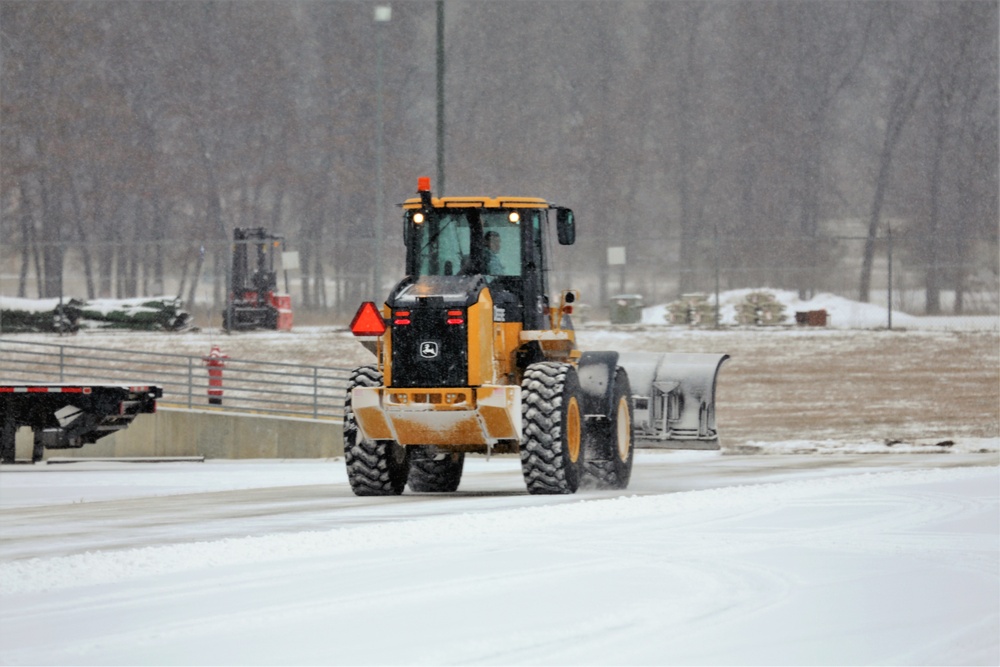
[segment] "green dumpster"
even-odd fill
[[[640,322],[642,318],[643,298],[641,294],[622,294],[611,297],[610,310],[610,322],[613,324],[630,324]]]

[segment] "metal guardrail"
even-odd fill
[[[156,385],[163,388],[162,405],[290,416],[315,419],[342,418],[344,397],[352,369],[227,358],[223,370],[221,404],[208,404],[209,389],[219,388],[209,384],[208,368],[199,356],[0,339],[0,381],[35,383],[89,383]]]

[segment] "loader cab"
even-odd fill
[[[489,286],[494,303],[494,317],[501,322],[521,322],[525,330],[548,328],[548,255],[547,230],[551,205],[544,200],[535,198],[432,198],[428,196],[404,202],[404,220],[407,251],[406,272],[412,281],[427,276],[482,276]],[[560,242],[573,241],[573,215],[568,209],[556,208]]]

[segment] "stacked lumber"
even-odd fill
[[[669,304],[667,316],[669,323],[677,325],[686,325],[694,327],[705,326],[711,327],[715,325],[715,305],[709,301],[707,295],[699,293],[683,294],[680,299]]]
[[[786,317],[784,313],[785,307],[773,293],[765,291],[756,291],[747,294],[743,302],[736,305],[736,320],[738,325],[767,326],[780,324],[785,321]]]

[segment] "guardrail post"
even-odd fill
[[[188,409],[191,409],[193,406],[193,357],[188,356]]]
[[[65,347],[60,345],[59,350],[59,373],[60,383],[65,383]]]

